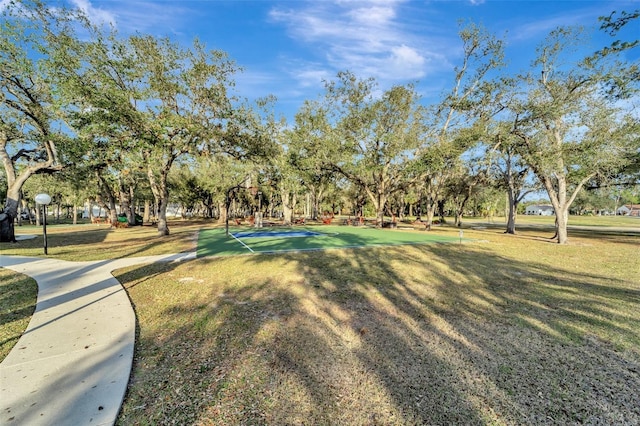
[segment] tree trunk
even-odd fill
[[[272,193],[269,196],[269,208],[268,206],[269,217],[272,218],[274,217],[274,197]]]
[[[127,212],[126,212],[128,220],[129,225],[133,225],[133,226],[137,225],[136,219],[135,202],[135,189],[133,185],[129,185],[127,189],[128,189],[129,208]]]
[[[427,194],[426,215],[427,215],[426,222],[426,229],[431,231],[431,227],[433,223],[433,218],[434,218],[437,205],[436,201],[431,194]]]
[[[118,219],[117,215],[116,202],[115,198],[111,197],[113,198],[109,198],[109,204],[107,205],[103,205],[103,207],[106,211],[106,214],[109,218],[112,227],[115,227]]]
[[[36,202],[35,207],[35,218],[36,226],[38,227],[42,225],[42,222],[41,209],[40,209],[38,204]]]
[[[144,208],[143,223],[149,223],[150,219],[150,210],[151,206],[150,205],[150,201],[147,199],[145,199],[144,204]]]
[[[381,228],[382,226],[383,228],[384,220],[384,215],[385,209],[387,202],[387,197],[384,193],[380,192],[378,194],[377,201],[377,205],[375,206],[377,210],[377,215],[376,226]]]
[[[324,185],[311,186],[312,206],[312,220],[318,220],[321,213],[320,205],[324,197]]]
[[[557,239],[558,244],[568,244],[568,211],[571,204],[583,184],[584,183],[579,184],[574,190],[573,195],[567,198],[567,185],[564,176],[557,177],[557,186],[555,186],[550,176],[545,176],[541,179],[546,190],[550,200],[554,208],[556,219],[556,235],[553,237]]]
[[[112,227],[115,227],[117,222],[116,197],[112,189],[109,184],[99,171],[96,171],[96,176],[100,183],[99,187],[101,196],[100,199],[96,200],[100,207],[104,208],[109,219]],[[108,199],[105,203],[104,198]]]
[[[22,168],[19,174],[13,158],[7,153],[7,147],[10,141],[5,131],[0,131],[0,160],[4,169],[7,186],[7,196],[4,208],[0,213],[0,242],[16,242],[15,238],[14,221],[17,216],[17,210],[20,197],[20,192],[25,182],[33,175],[37,173],[44,173],[62,170],[62,166],[56,165],[58,161],[56,148],[53,141],[46,139],[42,142],[42,147],[46,153],[45,157],[42,162]]]
[[[315,188],[312,188],[312,213],[311,218],[314,220],[318,220],[320,213],[319,197],[317,193],[316,192]]]
[[[14,221],[17,216],[17,212],[20,195],[21,186],[15,184],[8,188],[6,201],[4,209],[0,214],[0,242],[16,242],[15,236]]]
[[[446,201],[444,200],[438,200],[437,205],[437,210],[440,217],[440,223],[444,224],[445,223],[446,223],[445,213],[445,209]]]
[[[163,197],[159,200],[158,229],[158,236],[165,236],[170,235],[170,231],[168,225],[166,216],[166,212],[168,205],[168,193],[167,196]]]
[[[127,219],[127,223],[132,226],[136,225],[135,220],[135,215],[133,205],[133,197],[132,199],[133,188],[129,186],[128,188],[125,183],[120,180],[119,185],[119,190],[120,212],[125,214]]]
[[[166,185],[158,184],[154,177],[151,185],[152,191],[156,199],[158,207],[157,214],[157,228],[159,236],[165,236],[170,235],[170,232],[167,221],[166,213],[168,205],[168,192],[166,189]],[[150,183],[152,179],[150,176]]]
[[[513,192],[512,188],[507,189],[508,203],[508,209],[507,224],[505,233],[511,234],[515,234],[515,227],[517,207],[518,202],[516,197]]]
[[[158,212],[158,236],[165,236],[170,235],[170,231],[168,226],[166,214],[169,202],[169,193],[167,179],[173,163],[180,154],[180,153],[172,150],[171,154],[168,153],[163,165],[156,164],[152,161],[150,161],[151,153],[149,152],[144,153],[144,157],[147,162],[147,175],[151,189],[158,207],[157,214]],[[158,173],[157,178],[155,173],[156,169]]]
[[[131,224],[131,207],[127,192],[122,190],[121,190],[119,195],[120,207],[120,212],[125,214],[126,215],[128,224]]]
[[[470,191],[466,194],[462,200],[460,200],[456,199],[455,202],[456,206],[455,217],[455,226],[457,227],[461,227],[462,225],[462,221],[466,204],[470,197]]]
[[[285,225],[291,225],[293,221],[293,214],[296,204],[296,195],[284,189],[281,189],[281,194],[283,210],[283,219]]]
[[[167,177],[166,173],[161,173],[158,180],[157,179],[151,166],[149,166],[147,170],[147,174],[150,185],[150,187],[158,205],[158,217],[157,228],[159,236],[165,236],[170,235],[170,232],[167,221],[166,214],[169,198],[169,194],[166,181]]]
[[[556,211],[556,232],[557,240],[558,244],[568,244],[568,207],[560,211]]]
[[[374,208],[376,212],[376,227],[382,227],[384,220],[384,210],[386,203],[386,198],[383,194],[379,188],[375,193],[367,187],[363,186],[367,195],[373,204]]]
[[[217,222],[220,224],[225,223],[226,223],[228,215],[228,207],[224,202],[220,202],[219,204],[218,202],[219,217]]]

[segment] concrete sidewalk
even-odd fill
[[[110,425],[114,423],[125,395],[133,360],[136,321],[134,312],[126,292],[110,272],[123,267],[160,261],[178,261],[195,258],[195,252],[183,254],[88,262],[69,262],[53,259],[10,256],[0,256],[0,266],[25,274],[35,279],[38,284],[38,298],[36,308],[27,329],[11,352],[0,365],[0,425]]]

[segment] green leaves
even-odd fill
[[[628,112],[616,107],[615,99],[637,92],[637,84],[631,78],[635,65],[629,66],[614,60],[614,52],[595,56],[588,52],[581,60],[579,56],[581,41],[577,36],[580,30],[560,28],[551,33],[548,39],[538,50],[538,57],[528,77],[521,77],[522,94],[512,97],[513,101],[511,111],[516,117],[513,134],[520,138],[519,151],[543,184],[557,213],[561,218],[558,225],[558,242],[566,243],[566,219],[569,208],[585,184],[597,176],[610,176],[623,167],[628,158],[630,125],[634,120]]]

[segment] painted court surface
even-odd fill
[[[336,248],[353,248],[379,246],[460,242],[458,238],[440,235],[422,231],[411,231],[380,229],[364,227],[334,226],[307,226],[291,228],[282,227],[266,228],[230,228],[228,237],[223,229],[202,230],[199,235],[197,257],[212,256],[223,256],[262,253],[272,253],[293,251],[320,250]]]

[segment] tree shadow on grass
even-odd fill
[[[637,328],[640,291],[625,280],[613,280],[594,272],[581,272],[500,255],[482,245],[435,245],[263,255],[229,259],[204,259],[175,266],[157,265],[122,278],[135,304],[142,325],[133,382],[119,423],[165,423],[170,421],[221,424],[508,424],[637,423],[640,419],[640,357],[633,347],[640,339]],[[143,277],[150,274],[166,280],[159,284]]]
[[[159,237],[157,234],[138,228],[116,230],[107,228],[83,230],[79,232],[64,232],[52,234],[48,234],[48,255],[52,257],[70,260],[92,260],[119,259],[152,254],[166,254],[195,249],[194,231],[177,232],[168,236]],[[16,243],[2,246],[2,254],[11,255],[15,254],[37,256],[43,256],[43,242],[42,235],[34,239],[20,241]],[[113,233],[120,233],[115,239],[108,236]],[[185,243],[185,239],[192,242],[189,244]]]
[[[517,423],[634,422],[640,420],[638,353],[623,351],[640,343],[637,312],[640,305],[640,291],[629,283],[596,274],[549,268],[546,264],[531,262],[521,263],[486,250],[467,250],[451,245],[422,245],[409,250],[395,248],[353,251],[347,260],[327,252],[323,263],[315,257],[300,260],[302,272],[309,280],[331,284],[314,288],[318,299],[327,303],[327,316],[333,310],[341,310],[352,332],[364,331],[359,349],[352,352],[382,382],[407,423],[470,424],[503,418]],[[413,275],[402,272],[402,266],[412,261],[417,265]],[[309,381],[309,387],[318,386],[316,378]],[[308,376],[305,369],[299,374]]]
[[[62,248],[70,246],[85,245],[90,245],[99,243],[105,240],[110,231],[109,229],[88,229],[78,232],[68,232],[54,233],[48,232],[47,239],[48,246],[51,248]],[[34,238],[22,240],[15,243],[7,243],[0,246],[4,254],[12,254],[12,251],[23,249],[35,249],[41,251],[43,247],[43,243],[42,232]]]
[[[585,227],[574,226],[568,229],[569,244],[573,244],[576,239],[580,240],[587,239],[591,244],[605,243],[603,242],[630,245],[636,247],[640,244],[640,229],[608,227],[609,226],[595,227],[597,226]],[[554,244],[558,244],[555,238],[555,229],[551,226],[529,225],[525,224],[523,225],[517,225],[516,232],[517,238],[527,238],[538,241],[546,241]],[[488,224],[479,226],[474,223],[470,228],[477,230],[485,228],[492,232],[496,232],[500,234],[504,234],[504,225]]]
[[[496,390],[510,397],[495,400],[510,403],[513,421],[519,423],[595,423],[618,424],[637,423],[640,419],[640,397],[639,359],[640,331],[637,327],[640,302],[640,288],[631,282],[612,278],[597,273],[572,270],[569,265],[551,268],[546,264],[532,261],[524,263],[486,251],[462,251],[443,246],[435,250],[423,247],[426,254],[462,274],[460,280],[452,280],[443,275],[435,279],[439,282],[437,293],[441,296],[439,312],[465,339],[481,350],[467,352],[470,363],[479,366],[491,378]]]

